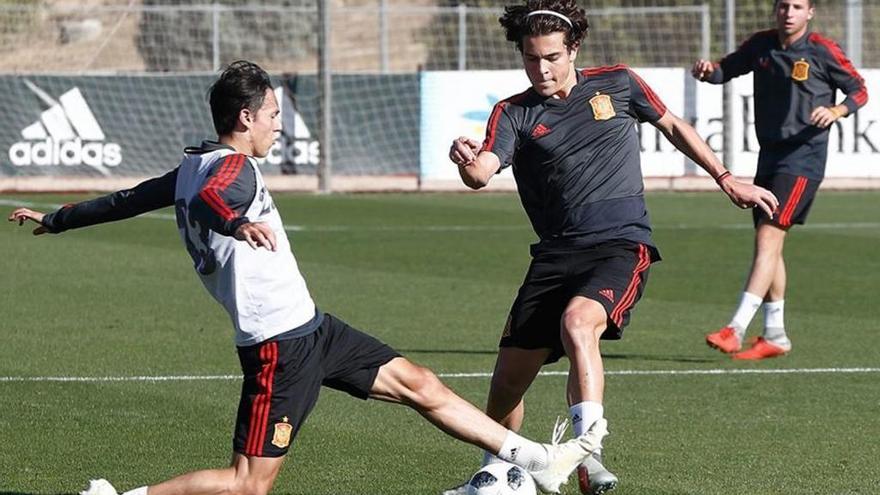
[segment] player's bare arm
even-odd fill
[[[18,221],[19,226],[23,226],[26,221],[31,220],[39,225],[33,230],[33,235],[40,235],[50,232],[42,223],[44,213],[43,213],[25,208],[17,208],[9,215],[8,220],[11,221]]]
[[[696,62],[692,68],[692,75],[696,80],[704,81],[715,71],[715,66],[712,61],[706,60],[701,59]]]
[[[778,200],[770,191],[752,184],[736,180],[725,168],[709,147],[692,126],[675,115],[668,111],[654,124],[676,148],[690,158],[714,178],[723,191],[728,195],[732,202],[741,208],[760,207],[770,218],[778,206]]]
[[[276,238],[274,232],[269,225],[263,222],[249,222],[243,224],[237,228],[234,234],[235,239],[247,242],[251,248],[256,249],[260,247],[264,247],[270,251],[276,251]]]
[[[459,173],[464,183],[472,189],[479,189],[486,186],[493,175],[497,172],[501,164],[496,154],[486,151],[480,151],[480,143],[472,138],[460,137],[454,140],[450,148],[449,159],[458,166]]]
[[[845,105],[842,104],[831,107],[820,106],[814,109],[811,113],[811,124],[820,128],[827,128],[836,121],[843,118],[849,114],[849,109]]]

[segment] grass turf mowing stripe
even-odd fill
[[[817,373],[830,374],[880,373],[880,368],[795,368],[793,369],[722,369],[668,370],[628,370],[606,371],[605,376],[676,376],[699,375],[767,375],[790,374],[813,374]],[[0,377],[0,383],[41,382],[66,382],[89,383],[114,382],[151,382],[239,380],[241,375],[168,375],[166,376],[118,376],[96,377],[76,377],[54,376],[16,377],[12,376]],[[475,372],[471,373],[436,373],[439,378],[489,378],[493,374],[485,372]],[[563,371],[540,372],[537,376],[567,376],[569,372]]]

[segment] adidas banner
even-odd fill
[[[5,117],[0,124],[0,176],[21,176],[136,177],[162,174],[179,164],[184,147],[198,145],[203,139],[216,139],[207,101],[207,91],[216,76],[209,75],[62,76],[42,75],[12,76],[0,76],[0,101]],[[418,164],[413,155],[418,156],[418,79],[416,75],[364,76],[344,75],[334,77],[334,174],[361,174],[418,173]],[[318,136],[318,90],[315,76],[273,77],[279,103],[282,108],[283,134],[261,166],[266,174],[315,174],[320,155]],[[364,87],[388,87],[369,80],[381,77],[392,81],[401,91],[380,93],[371,98],[369,109],[362,104]],[[375,121],[401,121],[395,133],[379,132],[373,137],[363,129],[381,131]]]

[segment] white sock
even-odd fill
[[[146,486],[141,486],[143,487],[136,488],[132,490],[125,492],[121,495],[147,495],[148,487]]]
[[[742,340],[751,321],[757,311],[763,302],[763,298],[747,292],[743,292],[740,301],[739,305],[729,325],[735,330],[740,340]]]
[[[784,327],[784,300],[765,303],[764,308],[765,323],[764,338],[769,341],[784,346],[791,344],[787,337]]]
[[[570,415],[572,423],[574,436],[577,437],[585,433],[595,422],[603,417],[604,413],[604,409],[601,403],[593,401],[585,401],[580,403],[570,406]],[[595,452],[601,452],[602,447],[600,444],[595,450]]]
[[[570,406],[570,415],[575,437],[579,436],[586,432],[595,422],[603,417],[604,413],[604,409],[601,403],[593,401],[586,401]]]
[[[764,303],[764,314],[765,328],[784,328],[784,300],[775,301]]]
[[[544,469],[547,463],[547,451],[542,445],[527,439],[519,435],[512,431],[508,430],[508,433],[497,456],[501,460],[515,464],[529,471],[538,471]]]

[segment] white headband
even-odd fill
[[[527,18],[532,16],[541,14],[550,15],[557,17],[565,21],[569,26],[573,28],[572,22],[569,18],[562,14],[554,11],[548,10],[537,10],[531,12],[527,14]]]

